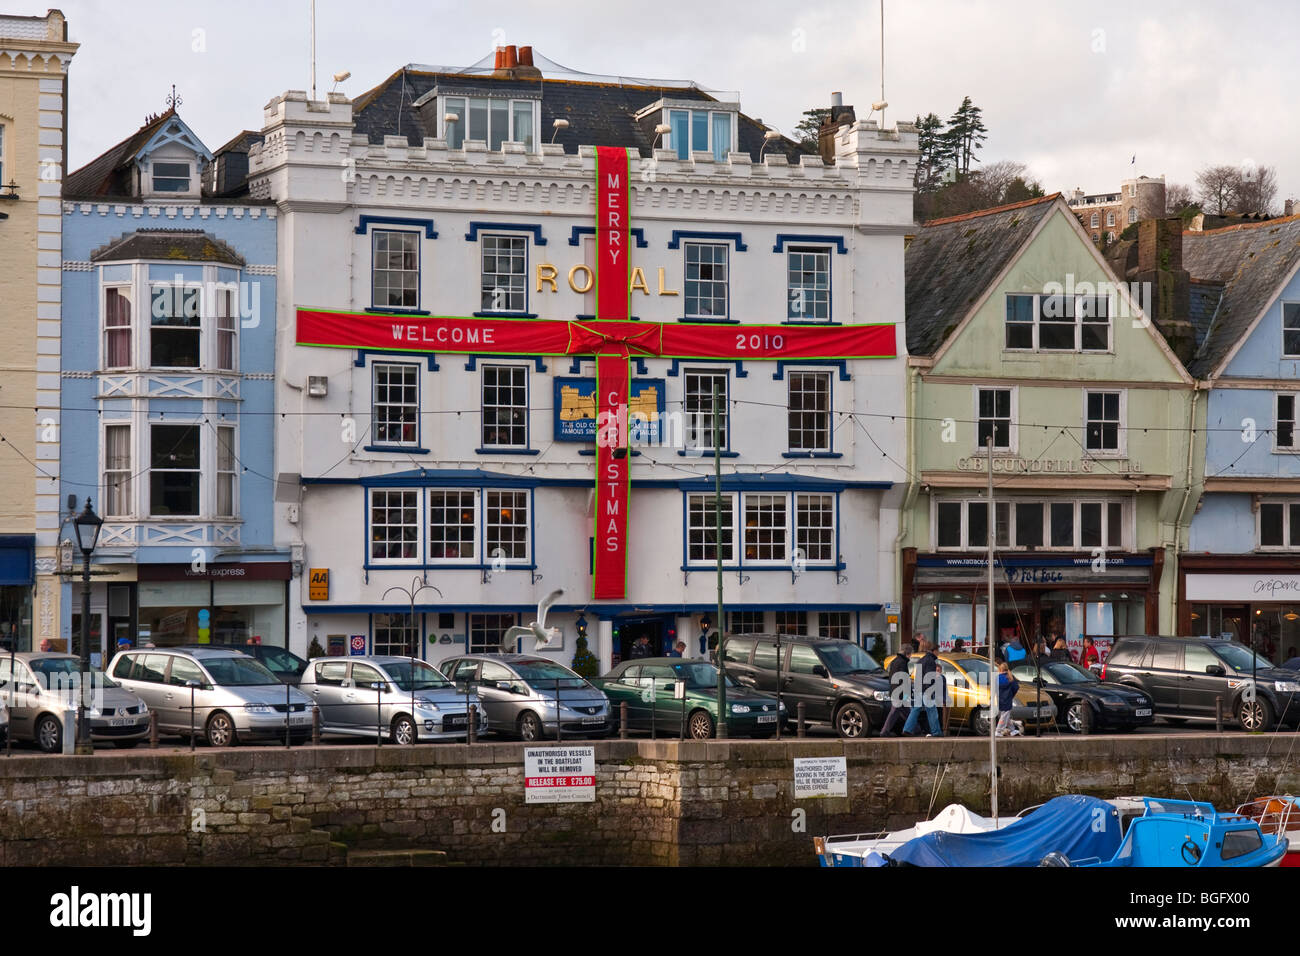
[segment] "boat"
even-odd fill
[[[1282,867],[1300,867],[1300,800],[1290,795],[1273,795],[1255,799],[1237,807],[1235,812],[1257,821],[1263,833],[1285,835],[1288,843],[1287,850],[1281,862]]]
[[[902,830],[814,837],[814,847],[823,866],[846,867],[883,865],[891,854],[903,845],[920,836],[935,832],[960,833],[975,833],[992,831],[1009,825],[1017,819],[1009,816],[996,821],[991,818],[975,814],[960,804],[949,804],[932,819],[919,822],[913,826]]]
[[[1277,867],[1289,848],[1286,832],[1265,833],[1257,820],[1243,814],[1218,811],[1212,804],[1193,801],[1146,798],[1144,814],[1131,822],[1121,844],[1112,856],[1073,857],[1066,851],[1057,851],[1047,864],[1086,867]]]

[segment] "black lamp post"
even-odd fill
[[[89,681],[90,669],[89,655],[91,578],[90,573],[91,556],[96,546],[103,521],[92,509],[91,500],[87,497],[83,510],[75,519],[73,524],[78,546],[83,556],[83,575],[80,647],[80,672],[76,749],[78,754],[89,754],[93,752],[86,712],[86,685]]]

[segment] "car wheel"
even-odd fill
[[[1093,718],[1091,706],[1085,701],[1076,701],[1070,704],[1066,712],[1066,723],[1070,730],[1077,734],[1086,735],[1091,733],[1092,729]]]
[[[127,740],[123,741],[114,741],[114,746],[119,749],[130,749],[135,747],[139,744],[140,740]]]
[[[865,709],[859,704],[852,701],[843,705],[836,713],[834,722],[837,733],[842,737],[852,739],[870,737],[870,723]]]
[[[714,723],[710,714],[703,710],[698,710],[691,713],[688,719],[688,733],[692,739],[708,739],[714,737]]]
[[[544,735],[544,729],[540,719],[533,711],[526,711],[518,720],[518,733],[521,739],[528,741],[535,741],[541,739]]]
[[[1273,720],[1272,708],[1268,701],[1261,697],[1257,697],[1252,701],[1248,702],[1243,699],[1237,704],[1237,719],[1241,730],[1249,732],[1260,732],[1267,731],[1272,728]]]
[[[63,729],[60,721],[52,715],[45,714],[37,722],[35,730],[35,739],[39,747],[43,752],[52,754],[62,752],[62,737]]]
[[[404,746],[414,744],[417,738],[417,730],[411,718],[405,715],[399,715],[392,721],[391,734],[391,743]]]
[[[205,737],[209,746],[218,747],[233,746],[238,742],[235,728],[232,718],[223,712],[219,711],[211,716],[207,722],[205,732]]]
[[[969,725],[971,732],[977,736],[984,737],[988,737],[990,732],[990,723],[988,718],[980,716],[980,708],[976,707],[972,712],[969,721]]]

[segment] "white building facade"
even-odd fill
[[[712,397],[722,394],[721,429],[723,595],[731,633],[778,630],[853,638],[888,632],[886,605],[899,599],[894,559],[905,457],[903,250],[910,224],[915,132],[856,123],[840,128],[833,167],[770,138],[733,103],[719,102],[687,84],[637,87],[590,81],[542,84],[534,69],[463,74],[411,67],[353,102],[337,93],[320,102],[291,91],[266,106],[263,144],[250,152],[251,195],[279,204],[276,540],[292,544],[298,573],[290,583],[290,650],[418,654],[433,663],[457,653],[499,650],[506,627],[532,621],[540,598],[563,588],[546,624],[561,627],[562,643],[543,652],[567,664],[582,633],[606,670],[644,636],[657,654],[683,640],[689,657],[704,653],[706,625],[718,627]],[[498,350],[491,330],[537,319],[583,323],[596,315],[596,146],[626,147],[630,166],[630,313],[643,327],[697,325],[727,348],[685,357],[632,350],[629,404],[633,420],[623,597],[594,600],[595,495],[595,357]],[[810,324],[831,337],[857,325],[884,326],[878,358],[780,358],[779,340]],[[311,343],[300,311],[345,313],[333,348]],[[392,329],[391,347],[348,346],[347,328]],[[447,315],[465,318],[440,339],[428,331]]]

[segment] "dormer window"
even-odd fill
[[[152,164],[153,192],[180,193],[190,192],[190,185],[191,167],[189,163],[183,162],[164,162],[160,161]]]
[[[727,153],[735,148],[735,125],[732,112],[702,110],[668,109],[669,132],[664,146],[675,150],[679,159],[685,160],[690,158],[692,152],[711,152],[715,161],[726,162]]]
[[[499,151],[504,141],[523,143],[526,152],[536,152],[537,111],[540,105],[537,100],[488,97],[441,97],[440,126],[449,148],[461,148],[466,139],[485,142],[489,150]],[[460,119],[450,123],[446,121],[447,114],[454,114]]]

